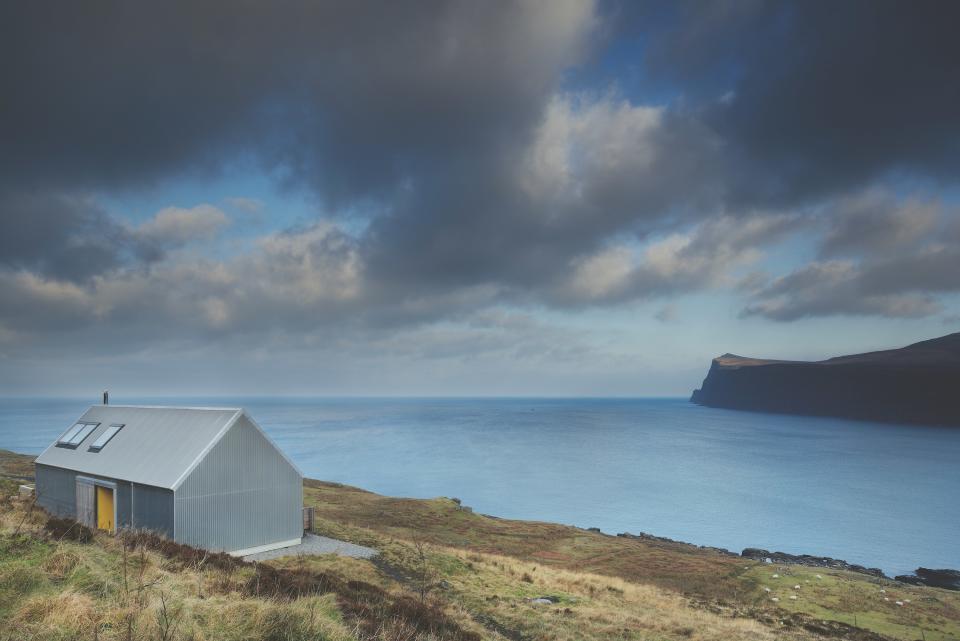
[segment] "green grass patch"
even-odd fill
[[[754,581],[753,598],[755,603],[779,608],[786,611],[807,614],[818,619],[844,623],[894,638],[911,640],[924,637],[929,641],[947,641],[960,639],[960,594],[946,590],[906,585],[862,574],[796,566],[765,565],[761,564],[744,573],[743,578]]]

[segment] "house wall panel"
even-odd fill
[[[77,501],[76,480],[77,476],[111,482],[116,485],[115,497],[117,516],[117,524],[119,528],[129,528],[148,529],[168,537],[173,537],[173,491],[165,489],[131,483],[91,474],[79,474],[75,471],[37,464],[35,471],[37,503],[53,515],[68,518],[77,518]]]
[[[75,481],[76,473],[72,471],[38,464],[35,468],[36,494],[37,504],[52,514],[59,517],[76,518],[76,492]]]
[[[138,484],[133,484],[131,494],[132,527],[139,529],[147,529],[172,539],[174,535],[174,494],[171,490]]]
[[[244,415],[234,425],[209,452],[175,492],[175,537],[178,542],[213,550],[234,551],[299,538],[302,534],[302,476]]]

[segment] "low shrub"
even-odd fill
[[[44,525],[44,529],[54,538],[58,540],[70,540],[82,543],[88,543],[92,541],[94,537],[91,529],[72,519],[55,517],[49,517]]]
[[[395,596],[377,586],[361,581],[346,581],[330,574],[300,568],[292,569],[279,569],[269,565],[256,564],[255,571],[246,584],[245,593],[250,596],[289,600],[331,592],[336,595],[338,605],[345,616],[355,621],[368,638],[411,638],[423,636],[445,639],[451,641],[479,641],[480,637],[476,633],[464,630],[436,604],[405,595]]]
[[[80,562],[80,557],[75,553],[66,549],[60,548],[53,552],[42,564],[43,569],[55,580],[64,580],[70,573]]]
[[[120,537],[123,543],[131,549],[140,546],[157,552],[166,558],[179,564],[183,567],[200,568],[213,568],[228,572],[232,572],[246,564],[243,560],[222,552],[212,552],[176,542],[150,531],[144,530],[129,530],[121,532]]]

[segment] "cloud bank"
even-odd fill
[[[418,2],[400,4],[288,1],[275,4],[173,2],[133,7],[126,3],[9,3],[0,9],[0,140],[0,342],[13,354],[76,342],[132,350],[151,344],[245,340],[309,346],[321,335],[348,351],[388,336],[425,340],[424,328],[469,330],[497,318],[620,308],[650,301],[660,321],[676,321],[675,298],[723,291],[742,317],[788,323],[816,317],[924,318],[947,312],[946,300],[960,290],[960,236],[953,184],[960,161],[960,86],[954,79],[960,44],[951,31],[960,11],[950,3],[849,2],[840,7],[818,3],[597,3],[573,0],[522,3]],[[113,196],[161,191],[174,180],[217,178],[239,165],[269,178],[279,193],[307,193],[319,213],[312,219],[243,236],[250,217],[271,221],[269,205],[240,191],[224,202],[174,202],[138,218],[105,205]],[[481,340],[462,351],[495,349]]]

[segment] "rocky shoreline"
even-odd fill
[[[727,556],[731,556],[736,557],[740,556],[735,552],[722,548],[710,546],[701,546],[681,541],[674,540],[666,537],[662,537],[643,532],[635,534],[625,532],[616,534],[617,537],[623,538],[665,543],[683,546],[702,551],[710,551]],[[592,529],[592,531],[600,531],[597,529]]]
[[[960,571],[948,569],[930,569],[921,567],[917,569],[913,575],[897,575],[894,580],[915,585],[922,585],[960,591]]]
[[[740,556],[754,560],[769,563],[777,563],[836,569],[866,574],[880,578],[889,578],[880,568],[871,568],[828,557],[821,557],[809,555],[794,555],[782,552],[771,552],[767,550],[756,548],[745,548]]]
[[[771,564],[798,565],[855,572],[883,579],[896,581],[904,583],[960,591],[960,571],[949,569],[938,569],[918,568],[913,574],[890,577],[878,568],[870,568],[839,559],[804,554],[796,555],[778,551],[773,552],[758,548],[746,548],[739,554],[724,548],[698,545],[642,532],[636,534],[624,532],[616,534],[617,537],[682,546],[701,551],[710,551],[727,556],[740,557]],[[589,528],[589,531],[600,532],[599,528]]]

